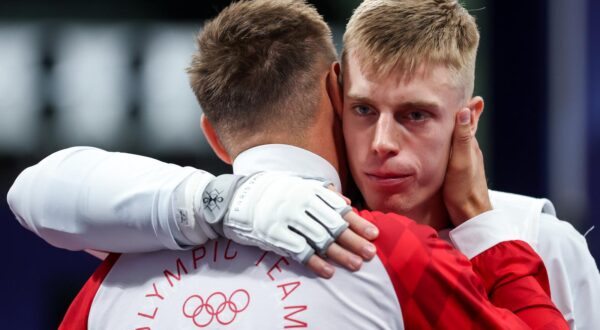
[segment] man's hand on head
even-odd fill
[[[454,132],[453,132],[451,153],[443,187],[443,198],[453,224],[457,226],[470,219],[493,208],[490,201],[484,167],[483,156],[473,132],[471,129],[471,111],[467,108],[459,111],[456,116]]]
[[[334,267],[327,262],[326,258],[353,271],[360,269],[364,260],[370,260],[376,253],[375,246],[368,241],[376,238],[378,234],[376,227],[353,212],[343,197],[325,187],[323,182],[310,179],[304,179],[289,173],[273,172],[263,172],[247,177],[227,175],[218,177],[206,187],[201,196],[195,198],[195,210],[205,222],[203,230],[222,235],[240,244],[256,246],[289,257],[306,264],[309,269],[322,277],[329,278],[334,274]]]

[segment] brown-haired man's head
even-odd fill
[[[221,144],[232,158],[249,146],[246,142],[251,141],[266,142],[256,137],[265,136],[271,137],[285,136],[284,142],[300,145],[317,115],[318,106],[322,99],[322,77],[336,60],[336,53],[332,41],[330,29],[314,8],[303,1],[285,0],[256,0],[233,3],[222,11],[217,17],[205,24],[198,36],[198,52],[194,55],[188,71],[192,88],[211,127],[215,129]]]

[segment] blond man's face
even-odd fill
[[[456,114],[464,105],[464,91],[452,84],[451,72],[443,66],[430,67],[426,75],[424,67],[420,68],[415,76],[408,81],[399,79],[392,74],[385,78],[371,79],[361,72],[360,65],[353,55],[349,55],[347,64],[344,69],[344,87],[343,128],[350,168],[354,179],[363,195],[369,208],[380,211],[400,213],[419,221],[435,208],[443,207],[440,189],[443,183],[450,151],[451,140]]]

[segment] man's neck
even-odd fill
[[[441,192],[435,195],[426,202],[405,215],[419,223],[433,227],[437,231],[448,228],[452,226],[449,215],[445,206]]]

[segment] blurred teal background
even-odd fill
[[[139,153],[182,165],[189,165],[220,173],[230,170],[212,155],[199,129],[200,110],[188,86],[185,70],[195,46],[194,38],[205,19],[215,16],[230,1],[159,1],[123,0],[85,1],[1,0],[0,5],[0,192],[3,197],[19,172],[55,150],[76,145],[92,145],[115,151]],[[510,1],[473,0],[463,2],[477,19],[482,36],[477,68],[476,93],[485,97],[486,106],[478,134],[485,158],[490,188],[548,198],[554,202],[560,218],[569,221],[583,233],[600,221],[600,2],[589,0]],[[5,253],[5,264],[0,276],[2,299],[0,317],[4,329],[56,329],[68,304],[99,262],[85,253],[57,250],[19,226],[1,197],[0,218],[3,222],[0,246]],[[348,18],[360,1],[323,0],[312,2],[331,24],[338,47]],[[587,234],[588,243],[598,261],[600,257],[600,227]]]

